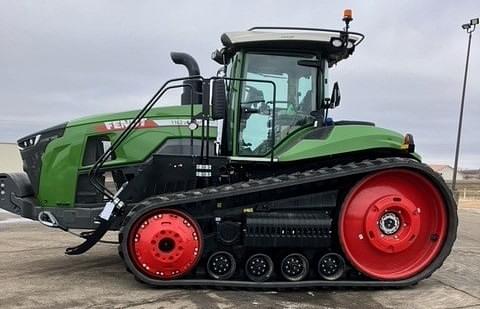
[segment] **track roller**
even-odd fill
[[[323,279],[332,281],[341,278],[344,273],[345,269],[345,261],[342,256],[336,253],[327,253],[321,257],[318,263],[318,273]]]
[[[215,279],[220,280],[226,280],[232,277],[235,272],[236,268],[236,263],[235,259],[233,255],[226,251],[217,251],[210,256],[207,262],[207,271],[210,276]]]
[[[284,278],[290,281],[300,281],[306,278],[308,274],[309,270],[309,263],[306,257],[299,253],[293,253],[288,255],[282,260],[280,270],[281,268],[281,273]]]
[[[259,253],[251,256],[247,261],[245,266],[245,270],[247,277],[251,280],[256,282],[260,282],[267,281],[271,276],[273,272],[274,265],[272,259],[268,255]]]

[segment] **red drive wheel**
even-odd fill
[[[129,255],[136,268],[148,276],[158,279],[171,279],[178,278],[187,274],[195,267],[201,257],[202,247],[202,239],[201,230],[196,221],[187,214],[178,210],[164,209],[159,209],[150,212],[141,217],[135,222],[130,231],[128,241],[128,245]]]
[[[355,268],[370,277],[381,280],[399,280],[409,278],[419,273],[433,261],[440,251],[447,234],[447,216],[445,204],[440,193],[431,182],[419,174],[409,170],[394,169],[382,171],[366,177],[355,186],[346,197],[339,216],[339,239],[345,255]]]

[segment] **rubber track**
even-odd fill
[[[255,289],[286,289],[331,287],[399,288],[413,285],[424,279],[430,277],[433,272],[439,268],[450,253],[456,238],[458,222],[456,204],[450,191],[442,178],[428,166],[413,159],[394,157],[392,158],[382,158],[339,165],[272,177],[220,186],[212,187],[150,197],[140,203],[129,212],[125,218],[119,233],[120,244],[119,252],[126,265],[127,270],[133,274],[137,280],[152,286],[163,287],[217,287]],[[448,233],[439,256],[422,272],[411,278],[398,281],[350,280],[327,281],[323,280],[312,280],[296,282],[282,281],[274,281],[260,282],[206,279],[186,279],[164,280],[153,279],[136,270],[126,252],[127,237],[123,235],[130,228],[132,218],[154,209],[160,208],[185,206],[191,204],[212,199],[230,198],[241,195],[250,194],[267,190],[273,190],[301,184],[320,182],[356,175],[366,174],[392,168],[405,168],[419,172],[433,182],[440,191],[446,204],[449,222],[448,227]]]

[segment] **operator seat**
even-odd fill
[[[249,86],[246,99],[246,102],[256,102],[251,104],[254,104],[263,103],[264,101],[264,92],[252,86]]]
[[[314,107],[312,100],[312,90],[308,90],[306,94],[302,100],[299,105],[299,111],[301,112],[309,115],[311,111],[315,110]]]

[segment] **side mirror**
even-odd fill
[[[222,65],[226,64],[225,63],[224,51],[222,50],[218,50],[218,49],[211,53],[211,59],[218,63]]]
[[[332,108],[337,107],[340,103],[341,98],[340,91],[339,87],[338,82],[335,82],[333,86],[332,92],[330,100],[330,108]]]
[[[224,79],[216,79],[212,81],[212,104],[211,115],[213,120],[225,119],[226,115],[227,101],[227,97],[225,81]]]
[[[226,73],[225,71],[225,67],[224,66],[220,67],[217,71],[216,76],[219,77],[225,77]]]

